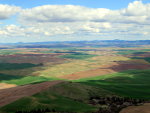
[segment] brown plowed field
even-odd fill
[[[45,82],[37,84],[33,84],[21,86],[13,87],[15,88],[4,89],[0,90],[0,105],[1,107],[8,104],[13,102],[21,98],[26,96],[30,96],[32,95],[40,92],[47,89],[48,88],[52,86],[60,83],[64,81],[48,81],[50,82]]]
[[[54,62],[52,63],[64,62],[65,59],[57,57],[57,56],[62,55],[64,54],[58,53],[53,53],[51,54],[22,54],[8,55],[0,55],[0,58],[2,63],[29,63],[36,64],[43,63]]]
[[[148,65],[144,64],[127,64],[123,63],[125,64],[121,64],[113,63],[115,64],[107,65],[101,65],[99,68],[86,71],[78,72],[71,74],[63,76],[61,76],[61,78],[73,80],[82,78],[91,77],[103,75],[112,73],[126,70],[133,69],[150,69],[150,65],[146,64]]]
[[[145,53],[141,55],[138,56],[142,57],[150,57],[150,51],[149,53]]]
[[[147,103],[141,106],[131,106],[123,109],[120,113],[150,113],[150,103]]]

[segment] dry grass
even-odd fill
[[[85,71],[98,68],[104,65],[108,65],[114,63],[114,61],[126,61],[130,59],[123,56],[117,55],[119,56],[113,55],[109,55],[111,56],[106,55],[108,56],[98,56],[84,60],[70,60],[70,62],[65,63],[57,65],[50,67],[52,66],[45,67],[45,69],[41,71],[36,72],[33,74],[47,77],[59,77],[65,75],[72,74],[76,72]]]
[[[17,86],[14,84],[12,84],[0,83],[0,91],[2,89],[11,88]]]

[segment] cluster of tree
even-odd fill
[[[136,99],[125,97],[126,98],[113,96],[111,97],[91,97],[90,100],[90,104],[95,105],[99,105],[100,107],[98,111],[96,112],[93,113],[119,113],[123,108],[134,105],[140,105],[144,103],[146,101],[143,99]]]

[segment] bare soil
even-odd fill
[[[150,103],[146,103],[146,104],[139,106],[131,106],[123,109],[120,113],[150,113]]]
[[[4,63],[29,63],[36,64],[43,63],[52,62],[54,63],[63,62],[65,59],[57,57],[60,55],[64,55],[60,53],[53,53],[51,54],[22,54],[8,55],[0,55],[1,62]]]

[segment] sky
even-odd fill
[[[111,40],[115,39],[126,40],[150,40],[150,0],[0,0],[0,43],[28,42],[33,42],[56,41],[62,41],[95,40]]]

